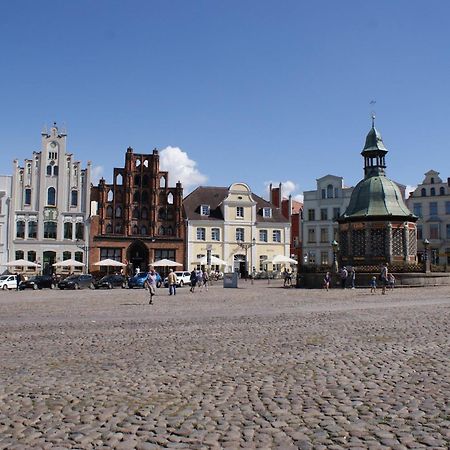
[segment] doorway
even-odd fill
[[[56,252],[52,251],[45,251],[43,254],[43,274],[48,275],[49,275],[53,274],[54,270],[53,264],[56,262]]]
[[[247,266],[246,257],[245,255],[237,254],[238,255],[234,255],[234,264],[233,268],[235,272],[239,273],[240,277],[243,278],[247,278]]]
[[[127,258],[131,266],[132,274],[135,274],[137,270],[140,272],[147,272],[149,263],[149,251],[145,243],[139,240],[135,240],[128,248],[127,253]]]

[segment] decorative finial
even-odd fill
[[[372,113],[372,117],[371,115],[372,121],[372,128],[375,128],[375,113]]]
[[[371,113],[372,124],[372,128],[374,128],[375,120],[376,114],[375,116],[375,112],[373,109]],[[372,107],[376,104],[376,100],[371,100],[369,104],[373,106]]]

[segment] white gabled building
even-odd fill
[[[333,261],[333,252],[331,244],[334,239],[337,239],[337,232],[338,226],[336,219],[343,214],[349,203],[353,187],[345,187],[343,178],[338,176],[331,175],[327,175],[316,180],[318,189],[304,192],[303,217],[303,243],[302,247],[303,251],[304,264],[317,265],[331,265]]]
[[[41,133],[41,150],[33,153],[32,158],[24,160],[24,165],[20,166],[18,160],[14,161],[11,196],[9,245],[10,249],[9,259],[24,259],[40,263],[45,273],[51,273],[53,263],[68,259],[76,259],[87,264],[88,223],[90,203],[90,161],[84,170],[80,162],[75,160],[74,156],[66,151],[66,134],[59,131],[55,123],[49,133],[45,132]]]
[[[5,265],[9,258],[9,248],[8,244],[9,226],[9,216],[10,202],[11,190],[12,176],[1,176],[0,177],[0,274],[7,270]]]

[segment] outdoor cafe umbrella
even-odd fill
[[[174,261],[167,259],[162,259],[157,261],[156,261],[151,264],[152,265],[156,267],[168,267],[183,266],[183,264],[178,263]]]
[[[85,265],[84,263],[77,261],[73,259],[69,259],[59,262],[53,264],[53,267],[84,267]]]
[[[283,264],[288,263],[293,264],[297,264],[299,263],[295,260],[289,257],[282,255],[278,255],[269,260],[265,260],[264,262],[266,263],[279,264]]]
[[[105,259],[92,264],[96,266],[115,267],[126,267],[126,264],[122,263],[122,262],[110,259]]]
[[[210,265],[227,265],[227,262],[219,258],[212,255],[211,256],[210,261]],[[202,265],[206,265],[207,263],[207,256],[203,256],[199,261],[199,264]]]
[[[5,265],[9,267],[28,267],[39,268],[41,267],[40,264],[39,264],[29,261],[22,259],[18,259],[20,260],[14,260],[6,263]]]

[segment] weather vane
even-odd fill
[[[372,123],[372,127],[374,127],[375,120],[376,114],[374,109],[372,109],[371,114]],[[372,107],[376,104],[376,100],[371,100],[369,104],[373,106]]]

